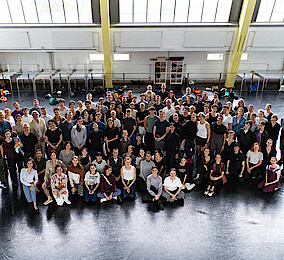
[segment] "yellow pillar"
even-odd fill
[[[109,0],[100,0],[100,9],[101,19],[102,39],[103,43],[104,63],[105,81],[107,89],[108,88],[112,88],[113,87],[112,82],[112,78],[111,53],[110,32],[109,11]]]
[[[244,47],[249,28],[251,23],[252,16],[255,8],[256,0],[244,0],[239,21],[239,24],[237,36],[233,51],[231,56],[227,75],[225,85],[228,88],[233,88],[236,78]]]

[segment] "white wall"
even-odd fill
[[[184,56],[185,71],[189,73],[191,78],[219,78],[218,74],[227,71],[226,61],[206,61],[207,52],[221,52],[225,54],[232,51],[237,31],[236,27],[229,27],[163,28],[157,27],[155,28],[111,28],[111,34],[112,48],[113,52],[130,54],[130,61],[113,61],[113,72],[118,73],[127,72],[135,74],[126,75],[126,79],[148,79],[152,77],[148,72],[153,72],[153,63],[150,59],[162,57]],[[54,68],[64,70],[74,69],[83,70],[87,67],[98,70],[103,67],[103,61],[89,62],[89,53],[102,52],[102,44],[100,28],[26,28],[20,29],[12,28],[10,29],[0,29],[0,60],[2,69],[7,69],[7,63],[12,68],[18,67],[19,61],[24,65],[22,70],[31,70],[37,63],[41,69],[48,69],[52,68],[50,53],[53,53]],[[248,53],[248,60],[241,62],[239,71],[283,71],[284,49],[284,27],[251,27],[244,50]],[[122,78],[122,74],[113,76],[118,79]],[[146,73],[140,75],[134,73]],[[193,73],[204,73],[198,75]],[[216,73],[216,75],[209,74]]]

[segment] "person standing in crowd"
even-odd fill
[[[247,120],[244,126],[245,127],[240,130],[240,134],[238,138],[238,143],[239,141],[241,151],[245,154],[249,151],[252,145],[255,141],[255,135],[251,130],[252,122]]]
[[[98,152],[97,151],[96,158],[92,163],[93,164],[96,166],[97,171],[101,174],[103,174],[106,164],[107,165],[105,160],[103,159],[102,158],[102,153]]]
[[[39,213],[39,210],[37,206],[36,193],[36,187],[38,180],[38,175],[36,169],[34,169],[35,167],[35,165],[32,159],[30,157],[26,162],[26,163],[25,167],[21,170],[20,176],[20,180],[23,186],[23,190],[28,203],[33,203],[33,206],[36,213]]]
[[[62,130],[57,127],[57,124],[53,119],[48,122],[48,124],[49,128],[47,130],[45,136],[45,140],[47,144],[47,157],[50,158],[51,152],[53,150],[55,150],[58,154],[62,150],[63,144]]]
[[[55,150],[52,150],[50,156],[51,160],[48,160],[46,163],[46,168],[44,178],[44,183],[42,184],[42,188],[47,198],[47,200],[42,204],[46,206],[48,205],[53,201],[51,196],[50,195],[49,189],[51,184],[51,179],[52,175],[56,172],[56,166],[60,166],[63,171],[63,173],[66,173],[67,169],[67,168],[63,162],[57,159],[57,154]]]
[[[155,163],[152,160],[152,156],[150,151],[146,151],[146,153],[145,160],[141,161],[140,166],[140,173],[139,177],[140,177],[138,181],[139,183],[139,188],[141,191],[145,191],[146,189],[146,181],[147,177],[151,174],[151,170],[154,165],[155,167]]]
[[[85,183],[85,187],[84,198],[86,203],[92,202],[96,202],[97,200],[97,193],[99,189],[100,181],[100,175],[96,170],[96,169],[95,165],[91,164],[90,167],[90,169],[86,174],[84,179]]]
[[[200,112],[197,116],[199,120],[197,123],[196,143],[197,149],[197,155],[200,156],[203,150],[208,147],[209,143],[210,143],[211,133],[210,127],[209,123],[205,121],[205,116],[203,112]]]
[[[64,149],[60,151],[59,157],[59,161],[60,160],[67,166],[69,166],[72,160],[72,159],[75,155],[74,150],[73,152],[71,142],[67,142],[69,141],[65,142]]]
[[[15,119],[17,118],[13,119],[15,118],[11,116],[11,110],[8,108],[7,107],[4,111],[5,115],[5,119],[10,122],[10,123],[12,127],[15,126]]]
[[[266,142],[266,146],[263,150],[262,148],[263,158],[263,160],[261,166],[261,174],[263,179],[265,178],[266,166],[270,164],[270,161],[272,157],[276,157],[276,150],[273,146],[273,141],[270,137]]]
[[[121,188],[122,188],[121,177],[121,169],[123,165],[123,160],[119,155],[118,148],[114,148],[112,151],[112,154],[107,161],[107,165],[111,166],[112,168],[112,173],[115,177],[116,185],[116,187]]]
[[[131,165],[131,158],[127,156],[124,160],[124,165],[121,169],[121,180],[123,185],[122,192],[122,198],[125,199],[129,198],[133,200],[135,199],[135,190],[136,182],[135,184],[136,178],[136,169],[135,167]]]
[[[58,106],[59,110],[59,115],[64,118],[65,118],[67,113],[69,110],[65,105],[65,100],[62,98],[61,97],[58,101],[59,107]]]
[[[20,107],[19,103],[18,102],[14,102],[13,105],[15,109],[11,114],[14,118],[15,120],[16,115],[19,114],[22,116],[24,115],[23,111]]]
[[[28,123],[26,124],[30,124],[30,123],[33,119],[32,115],[29,114],[29,111],[27,107],[25,107],[21,110],[23,111],[22,120],[23,124]]]
[[[77,190],[78,195],[82,197],[84,194],[84,182],[85,172],[84,168],[81,164],[78,156],[74,156],[72,159],[71,164],[67,167],[68,173],[69,183],[70,181],[71,191],[74,195]]]
[[[31,121],[30,126],[31,132],[32,132],[37,136],[38,140],[38,142],[36,146],[36,149],[40,148],[44,155],[45,153],[45,135],[47,130],[45,122],[43,119],[39,117],[39,113],[35,109],[32,113],[33,120]]]
[[[270,121],[273,114],[271,111],[271,104],[267,104],[265,107],[264,116],[268,121]]]
[[[34,105],[29,111],[30,115],[34,114],[33,113],[33,111],[37,111],[39,114],[40,117],[41,115],[41,106],[40,108],[38,99],[34,99],[33,104]]]
[[[61,116],[59,112],[59,108],[55,108],[53,109],[54,115],[55,116],[51,119],[54,120],[57,124],[58,127],[65,119],[65,118]]]
[[[71,130],[71,142],[74,149],[75,154],[78,156],[80,155],[82,148],[86,145],[87,137],[87,130],[86,126],[83,125],[83,120],[80,116],[77,121],[76,125],[73,126]]]
[[[91,157],[92,160],[94,160],[96,152],[103,152],[103,146],[104,136],[103,131],[99,130],[98,124],[95,122],[94,121],[92,126],[93,126],[92,130],[89,134],[88,137],[89,149],[89,153]]]
[[[145,137],[146,133],[146,131],[144,125],[144,119],[149,115],[149,111],[145,109],[145,103],[141,103],[140,106],[140,108],[138,112],[137,113],[137,129],[139,134],[143,136],[141,137]]]
[[[174,167],[178,158],[180,149],[180,137],[175,131],[175,127],[173,123],[171,123],[169,129],[169,131],[165,139],[166,139],[165,146],[165,152],[168,162],[168,167],[170,168]]]
[[[67,184],[68,178],[67,180],[67,175],[63,173],[63,169],[62,166],[58,165],[56,165],[55,168],[55,172],[51,177],[50,182],[52,193],[57,204],[57,205],[62,206],[63,206],[64,202],[68,205],[71,204],[71,203],[68,198],[69,192],[68,194]]]
[[[225,126],[222,124],[223,120],[223,116],[222,115],[218,115],[216,124],[215,122],[211,124],[211,136],[210,149],[213,155],[216,154],[221,154],[222,150],[223,151],[226,138],[226,134],[227,130]]]
[[[48,121],[52,119],[52,116],[47,113],[47,111],[46,107],[41,107],[41,118],[44,119],[46,126],[48,126]]]
[[[4,140],[5,138],[5,132],[6,130],[10,130],[11,132],[12,128],[12,127],[9,121],[5,120],[5,115],[3,110],[0,110],[0,140]]]
[[[17,132],[18,135],[22,134],[24,130],[23,129],[22,117],[21,115],[17,115],[15,118],[16,122],[12,129],[13,129],[13,131]]]
[[[259,128],[259,129],[256,133],[256,142],[258,142],[259,143],[262,150],[264,149],[266,145],[266,141],[267,141],[269,137],[267,131],[265,129],[265,124],[264,122],[260,122],[258,126]]]
[[[33,158],[35,155],[36,146],[38,142],[38,139],[36,135],[30,131],[30,127],[28,124],[24,124],[23,128],[24,130],[24,131],[19,137],[23,145],[24,158],[25,162],[29,157]]]
[[[33,159],[38,176],[38,180],[37,187],[38,189],[42,188],[42,184],[44,183],[44,179],[46,168],[46,164],[47,160],[44,156],[41,150],[42,149],[37,149],[35,155],[34,159]]]
[[[165,118],[165,113],[163,110],[159,110],[159,116],[154,123],[153,134],[155,140],[154,142],[154,146],[156,150],[164,150],[165,148],[165,140],[166,136],[169,131],[169,128],[170,124]]]
[[[119,139],[118,141],[119,136],[119,132],[118,128],[115,127],[114,122],[112,118],[109,118],[107,121],[107,126],[105,130],[104,129],[105,143],[105,148],[108,155],[110,155],[111,151],[114,149],[112,148],[118,148],[119,144]]]
[[[166,177],[163,184],[164,188],[162,195],[167,201],[171,202],[178,201],[182,207],[184,204],[185,193],[182,190],[183,185],[182,184],[180,179],[176,176],[177,174],[175,169],[173,167],[169,172],[170,176]]]
[[[116,186],[115,181],[115,177],[112,173],[112,167],[110,166],[106,166],[104,171],[105,172],[101,174],[100,183],[100,190],[97,194],[97,196],[101,199],[100,201],[101,203],[112,200],[112,199],[116,200],[120,202],[120,198],[121,190],[117,189]]]
[[[71,111],[68,111],[66,114],[66,120],[65,120],[60,124],[59,128],[60,128],[62,132],[63,142],[70,142],[71,140],[71,131],[75,123],[72,119],[73,117],[73,115]],[[79,117],[78,118],[79,120]]]
[[[165,118],[168,122],[170,117],[170,116],[174,114],[175,112],[175,110],[173,106],[172,107],[172,103],[171,99],[167,99],[166,101],[166,105],[163,109],[163,110],[165,114]]]
[[[223,108],[223,124],[226,126],[227,130],[227,131],[232,130],[233,121],[232,117],[229,112],[230,112],[229,108],[226,104]]]
[[[269,138],[271,138],[273,141],[273,147],[276,148],[276,145],[278,138],[281,126],[278,122],[277,124],[278,116],[277,114],[273,114],[270,118],[270,120],[265,126],[265,128],[268,134]]]
[[[137,127],[135,118],[131,116],[131,110],[132,109],[128,108],[126,110],[126,117],[123,118],[122,123],[122,130],[127,130],[129,138],[133,141],[135,141],[135,135],[136,129]]]
[[[240,134],[240,130],[244,127],[246,120],[243,116],[244,112],[243,108],[242,107],[238,108],[237,113],[233,118],[232,117],[233,121],[232,129],[235,133],[235,137],[238,139]]]
[[[129,145],[131,145],[132,141],[131,140],[128,136],[128,134],[127,130],[123,130],[122,133],[122,137],[119,142],[119,150],[121,155],[122,155],[127,152]]]
[[[154,138],[153,134],[154,124],[158,117],[155,114],[155,109],[154,107],[150,107],[149,110],[149,115],[145,117],[144,122],[144,127],[146,131],[145,139],[146,149],[152,152],[154,152]]]

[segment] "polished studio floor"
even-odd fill
[[[227,183],[222,191],[217,192],[212,198],[205,197],[201,189],[197,188],[186,194],[185,205],[181,207],[166,207],[164,211],[158,212],[153,212],[149,205],[142,203],[140,193],[134,202],[125,202],[121,206],[111,202],[101,205],[85,205],[82,199],[71,197],[72,205],[59,207],[53,204],[48,207],[42,206],[43,196],[39,195],[40,215],[34,215],[21,194],[21,190],[13,191],[0,191],[0,259],[283,259],[284,249],[284,188],[273,194],[263,194],[252,185],[248,183],[241,184]],[[279,114],[280,118],[284,117],[283,93],[266,93],[262,95],[246,97],[247,103],[253,103],[256,108],[263,108],[266,103],[271,102],[273,111]],[[32,106],[32,99],[30,95],[24,95],[21,102],[28,106]],[[0,104],[1,109],[7,107],[7,103]],[[47,103],[44,99],[40,98],[41,104]]]

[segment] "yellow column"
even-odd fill
[[[228,88],[233,88],[236,78],[244,47],[249,28],[251,23],[252,16],[255,8],[256,0],[244,0],[239,21],[239,26],[236,40],[232,54],[230,60],[227,77],[226,78],[225,86]]]
[[[109,1],[107,0],[100,0],[100,7],[101,21],[102,37],[103,43],[104,63],[105,81],[107,89],[108,88],[112,88],[113,87],[112,82],[112,78],[111,53],[110,32],[109,11]]]

